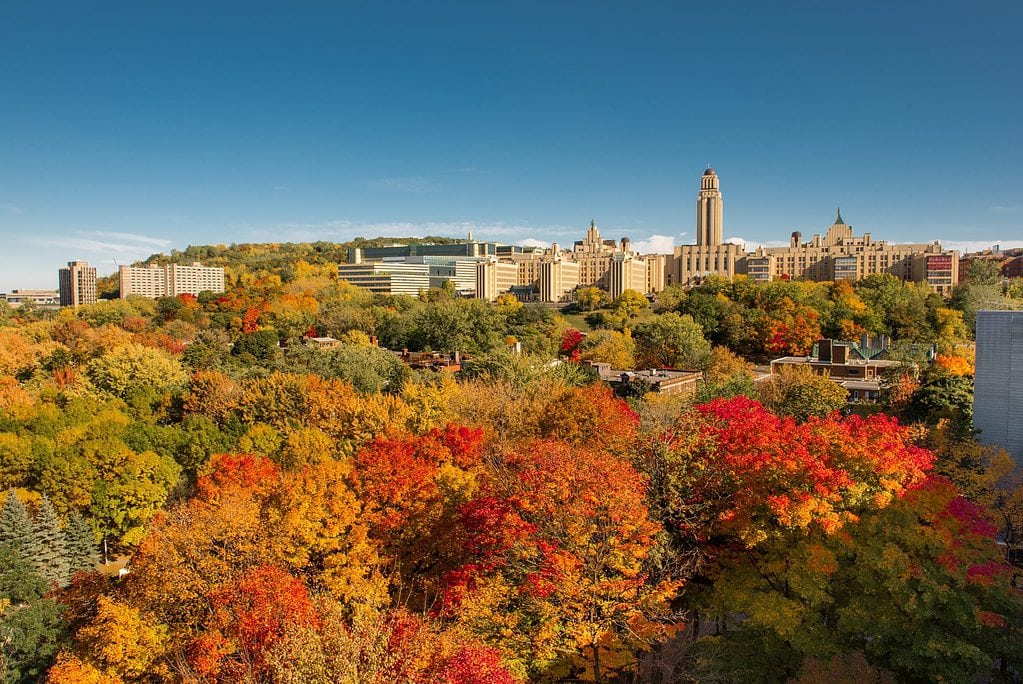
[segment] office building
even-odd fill
[[[365,263],[343,264],[338,265],[338,278],[353,285],[365,288],[377,294],[417,296],[430,288],[430,266],[424,263],[384,262],[369,262]]]
[[[978,311],[976,319],[976,349],[974,387],[974,427],[979,431],[978,440],[983,443],[1003,448],[1014,458],[1017,464],[1023,464],[1023,311]]]
[[[70,306],[75,308],[96,303],[97,299],[97,279],[96,268],[91,266],[85,261],[70,261],[67,266],[59,269],[58,279],[59,283],[59,301],[61,306]]]

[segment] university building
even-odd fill
[[[59,291],[59,302],[61,306],[70,306],[75,308],[86,305],[95,304],[97,300],[97,275],[96,268],[91,266],[85,261],[71,261],[64,267],[60,268],[58,273]]]
[[[905,281],[923,282],[946,297],[959,280],[959,255],[957,251],[943,249],[939,242],[924,244],[891,244],[873,239],[869,232],[857,238],[838,212],[836,219],[823,236],[817,234],[804,243],[800,232],[792,232],[788,247],[759,247],[748,254],[743,247],[723,242],[723,203],[718,175],[712,167],[703,173],[697,201],[696,244],[675,246],[672,265],[667,269],[667,284],[697,285],[710,275],[732,279],[737,275],[745,275],[756,282],[767,282],[776,279],[802,279],[815,281],[858,280],[872,274],[889,273]]]
[[[904,281],[925,282],[940,294],[947,296],[958,281],[959,258],[956,250],[944,250],[938,241],[927,244],[891,244],[873,239],[869,232],[859,237],[854,235],[852,226],[845,223],[839,211],[834,222],[823,236],[815,234],[811,240],[803,242],[799,231],[791,234],[789,247],[760,247],[752,253],[746,254],[740,262],[739,272],[747,275],[754,281],[765,282],[779,278],[798,278],[816,281],[859,280],[871,274],[892,274]]]

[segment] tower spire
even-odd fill
[[[840,205],[837,209],[837,214],[835,222],[835,225],[846,225],[841,216],[840,209]]]

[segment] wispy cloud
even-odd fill
[[[551,225],[535,225],[515,223],[468,221],[449,222],[445,221],[409,222],[404,221],[384,222],[363,222],[348,220],[333,220],[316,223],[288,222],[270,226],[237,227],[236,232],[245,231],[253,240],[279,242],[286,241],[309,241],[324,240],[341,242],[357,237],[417,237],[436,236],[465,238],[470,232],[476,240],[509,240],[524,239],[523,236],[540,235],[550,238],[582,235],[585,231],[577,226]]]
[[[60,247],[81,252],[100,254],[114,254],[141,257],[150,255],[155,251],[164,251],[173,244],[171,240],[139,234],[107,231],[78,231],[73,235],[49,237],[27,238],[28,243]]]
[[[285,192],[290,191],[290,187],[286,185],[274,185],[276,186],[272,186],[272,190],[276,192]]]
[[[988,210],[995,213],[1017,213],[1023,211],[1023,205],[996,205],[988,207]]]
[[[1004,240],[993,239],[989,240],[939,240],[944,248],[949,249],[959,250],[961,253],[983,251],[991,249],[996,245],[1005,250],[1023,247],[1023,240],[1016,239]]]
[[[368,182],[368,186],[373,189],[389,190],[393,190],[410,193],[424,193],[429,192],[435,189],[433,182],[428,178],[421,176],[400,176],[398,177],[389,177],[374,179]]]
[[[16,205],[8,203],[0,203],[0,211],[13,214],[20,214],[24,213],[24,209]]]

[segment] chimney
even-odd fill
[[[848,348],[844,345],[839,344],[833,346],[832,353],[832,362],[838,364],[844,364],[848,362],[847,354]]]
[[[831,363],[832,359],[832,339],[825,338],[818,340],[818,361]]]
[[[461,361],[461,357],[460,353],[457,349],[455,352],[454,350],[454,363],[459,364]]]
[[[375,347],[378,346],[378,339],[375,335],[371,335],[370,338],[370,342],[371,346]]]
[[[790,243],[790,247],[794,248],[798,248],[801,243],[801,234],[798,230],[791,233]]]

